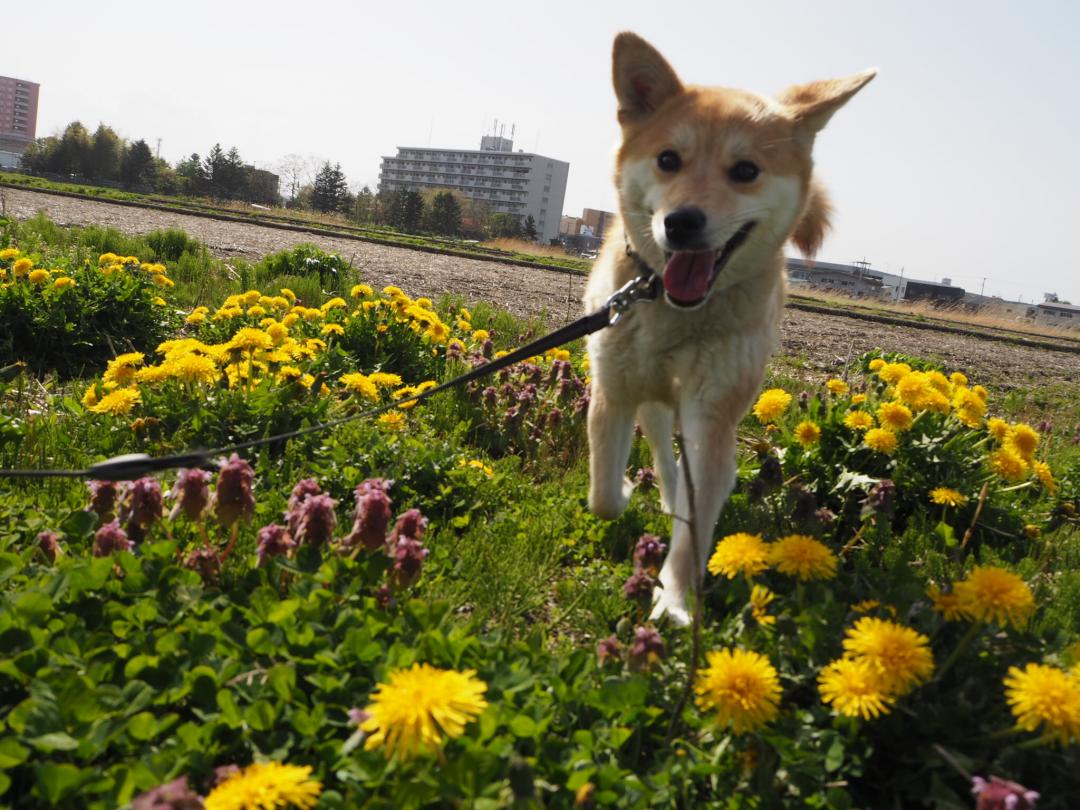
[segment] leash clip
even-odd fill
[[[615,325],[631,307],[638,302],[655,300],[657,296],[657,277],[652,271],[640,275],[626,284],[610,296],[606,303],[609,314],[609,325]]]

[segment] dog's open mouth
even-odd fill
[[[663,283],[667,300],[675,306],[690,308],[701,304],[708,296],[716,279],[734,252],[745,242],[754,226],[755,222],[747,222],[724,245],[721,250],[679,251],[669,254],[663,274]]]

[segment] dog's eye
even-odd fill
[[[680,156],[674,150],[664,150],[658,155],[657,164],[660,169],[665,172],[672,173],[677,171],[681,168],[682,162]]]
[[[729,176],[732,181],[739,183],[749,183],[754,181],[760,174],[760,168],[751,161],[741,160],[734,164],[729,171]]]

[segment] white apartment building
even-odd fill
[[[395,157],[383,156],[378,191],[434,189],[457,190],[469,198],[485,203],[492,211],[514,214],[523,220],[531,214],[535,222],[539,241],[546,243],[558,236],[569,168],[569,163],[533,153],[513,150],[513,140],[497,136],[483,136],[480,150],[457,150],[399,146]]]

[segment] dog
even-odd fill
[[[690,623],[686,594],[702,582],[715,524],[736,480],[736,428],[761,387],[767,362],[777,343],[785,293],[783,247],[790,239],[805,256],[814,256],[829,226],[830,202],[813,175],[812,147],[816,136],[836,111],[877,74],[873,69],[850,77],[795,86],[773,99],[741,90],[684,85],[662,55],[638,35],[626,32],[616,36],[613,53],[613,77],[622,139],[617,152],[615,174],[619,211],[591,272],[584,295],[586,311],[595,311],[618,289],[648,268],[663,282],[657,300],[637,304],[618,323],[589,337],[587,347],[592,377],[588,422],[591,511],[612,520],[626,509],[633,487],[625,473],[637,421],[651,449],[663,506],[675,518],[670,547],[660,574],[652,618],[668,614],[678,625]],[[672,440],[676,428],[682,436],[682,455],[677,463]],[[697,536],[691,537],[690,514]],[[693,488],[693,513],[688,493]]]

